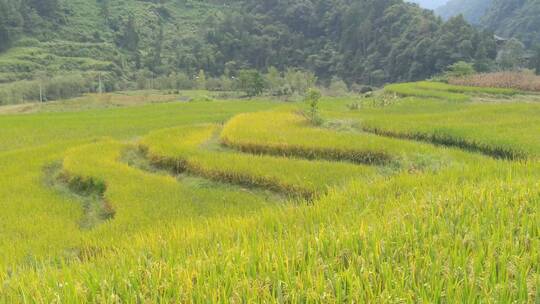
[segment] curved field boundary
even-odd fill
[[[455,147],[466,151],[480,153],[487,156],[499,159],[516,160],[524,160],[529,158],[529,155],[525,152],[515,149],[493,146],[475,141],[456,137],[442,133],[428,133],[416,132],[412,133],[398,132],[376,127],[364,126],[361,129],[367,132],[382,136],[393,138],[413,140],[449,147]]]
[[[174,177],[178,182],[190,187],[197,189],[223,189],[240,192],[247,192],[271,204],[277,203],[284,204],[290,197],[284,196],[282,192],[274,191],[271,189],[259,187],[246,187],[236,184],[225,183],[207,178],[187,172],[183,167],[166,165],[160,165],[150,159],[144,148],[138,145],[130,145],[125,146],[122,152],[122,156],[120,162],[128,165],[129,167],[140,170],[149,174]]]
[[[151,133],[140,142],[140,146],[153,163],[161,167],[172,168],[178,172],[186,171],[192,174],[218,181],[249,186],[260,187],[280,192],[290,196],[303,198],[310,200],[327,191],[329,187],[343,183],[352,178],[369,179],[377,174],[376,169],[371,167],[337,162],[319,161],[311,161],[303,159],[290,159],[278,157],[245,154],[234,152],[216,152],[204,150],[200,147],[211,138],[218,126],[209,126],[184,127],[162,130]]]
[[[396,158],[383,151],[367,151],[345,150],[326,148],[311,149],[300,145],[276,145],[268,144],[268,145],[253,143],[237,143],[226,138],[223,138],[221,142],[226,146],[240,151],[246,153],[264,155],[271,155],[285,157],[294,157],[313,160],[345,161],[360,164],[383,165],[396,161]]]
[[[80,220],[79,227],[85,230],[90,230],[103,223],[114,218],[116,212],[108,200],[105,198],[106,186],[104,182],[91,177],[85,178],[73,175],[64,170],[61,162],[54,162],[43,167],[44,181],[46,185],[62,193],[74,198],[81,203],[83,210],[83,215]]]
[[[286,157],[294,157],[312,160],[346,161],[358,164],[366,164],[379,165],[388,164],[398,159],[394,156],[373,144],[374,138],[359,138],[364,141],[359,145],[354,143],[354,138],[348,135],[331,132],[327,130],[308,127],[307,122],[304,118],[291,112],[283,112],[274,111],[270,112],[262,112],[237,115],[225,125],[220,135],[220,140],[223,145],[245,153]]]
[[[148,147],[143,145],[139,147],[146,157],[150,160],[152,164],[160,168],[171,170],[177,174],[186,173],[206,178],[215,181],[250,187],[258,187],[296,197],[302,198],[308,200],[313,200],[317,193],[312,189],[292,184],[285,183],[278,178],[261,175],[251,174],[246,172],[221,170],[217,168],[213,168],[202,161],[197,161],[197,159],[184,156],[172,157],[166,157],[152,153]]]
[[[130,145],[111,140],[94,143],[74,148],[66,152],[62,169],[68,176],[70,182],[80,186],[84,189],[91,185],[100,189],[105,199],[115,211],[114,220],[99,226],[92,230],[92,236],[97,235],[104,231],[118,233],[120,237],[125,232],[136,228],[153,226],[157,220],[165,224],[169,221],[177,222],[178,219],[191,219],[195,217],[206,218],[215,216],[232,215],[244,215],[263,208],[274,202],[248,191],[240,191],[226,187],[212,188],[212,191],[181,182],[169,175],[152,173],[132,167],[122,161],[122,152]]]
[[[112,205],[105,197],[105,193],[107,188],[104,182],[91,177],[82,177],[71,174],[64,171],[57,178],[57,182],[66,185],[69,190],[74,194],[82,198],[84,213],[84,217],[81,221],[81,228],[86,229],[92,229],[106,221],[114,219],[116,212]]]
[[[442,149],[427,143],[412,141],[407,138],[391,138],[368,132],[341,132],[314,127],[308,124],[303,117],[292,112],[258,112],[238,115],[229,121],[224,127],[221,133],[221,141],[223,145],[244,152],[260,155],[270,155],[311,159],[323,159],[349,163],[370,165],[385,169],[414,171],[437,170],[455,161],[462,163],[475,161],[466,152],[456,149]]]

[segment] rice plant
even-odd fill
[[[540,298],[540,169],[538,161],[539,108],[536,104],[512,100],[507,103],[456,102],[450,98],[413,97],[381,108],[346,109],[351,99],[322,101],[320,115],[331,123],[315,128],[294,112],[298,105],[277,109],[280,104],[272,102],[209,102],[190,104],[162,104],[116,109],[0,116],[0,186],[0,303],[165,303],[296,303],[300,302],[329,303],[537,303]],[[106,203],[115,216],[88,226],[81,225],[94,211],[87,208],[84,194],[96,195],[99,202]],[[485,151],[468,152],[468,144],[524,154],[525,158],[500,160]],[[140,148],[147,167],[126,160],[125,150]],[[453,148],[437,146],[432,134],[467,143],[447,142]],[[391,161],[365,161],[365,152],[388,156]],[[338,128],[339,122],[347,121],[348,128]],[[266,191],[286,193],[282,195],[266,195]],[[168,170],[149,170],[157,165]],[[392,168],[398,158],[399,169]]]

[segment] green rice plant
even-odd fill
[[[353,182],[341,191],[333,191],[310,206],[267,209],[249,216],[155,226],[133,238],[119,238],[113,245],[115,249],[82,263],[75,263],[56,269],[28,270],[12,278],[0,296],[7,301],[17,299],[22,289],[27,297],[46,302],[58,297],[68,302],[132,301],[136,300],[186,302],[224,301],[271,302],[280,299],[292,302],[311,301],[346,302],[386,302],[388,298],[418,300],[430,302],[451,301],[534,302],[537,298],[539,278],[538,251],[540,237],[538,203],[537,170],[525,165],[489,162],[471,168],[467,171],[455,170],[421,176],[401,175],[391,180],[379,180],[373,183]]]
[[[364,131],[382,136],[426,142],[444,146],[454,147],[499,158],[510,159],[538,158],[540,148],[537,134],[540,132],[540,122],[537,118],[540,108],[532,95],[521,95],[514,97],[510,97],[501,102],[490,102],[458,103],[442,99],[438,100],[418,97],[409,98],[404,102],[381,109],[373,108],[366,108],[355,112],[351,111],[343,112],[345,103],[327,103],[323,105],[326,116],[336,120],[348,120],[354,122]]]
[[[247,153],[258,154],[266,154],[289,157],[299,157],[309,159],[322,159],[379,165],[398,165],[406,159],[410,160],[422,155],[429,155],[433,158],[446,162],[457,159],[461,161],[469,156],[457,151],[436,148],[430,145],[383,137],[363,132],[337,132],[333,130],[312,127],[305,118],[290,111],[272,111],[241,114],[233,118],[226,124],[221,133],[221,141],[226,145]]]
[[[505,95],[510,96],[518,94],[519,92],[518,90],[505,88],[487,87],[480,87],[460,85],[453,85],[440,82],[434,82],[423,81],[414,83],[415,86],[422,89],[429,90],[445,91],[455,93],[485,94],[498,95]]]
[[[540,121],[536,116],[540,109],[536,104],[514,103],[480,104],[464,104],[458,107],[439,105],[434,107],[411,103],[392,112],[372,111],[370,113],[356,114],[357,119],[362,120],[362,129],[381,135],[425,141],[483,153],[495,157],[510,159],[537,158],[540,153],[540,148],[537,134],[540,132]]]
[[[434,98],[457,102],[461,102],[470,101],[472,98],[468,95],[481,94],[486,94],[504,96],[510,96],[518,94],[520,92],[514,89],[496,88],[474,87],[451,85],[439,82],[431,82],[424,81],[420,82],[392,84],[385,87],[385,92],[396,94],[402,96],[411,97]]]
[[[375,169],[365,166],[323,161],[312,161],[257,155],[248,155],[232,152],[221,152],[207,151],[202,149],[203,144],[208,141],[217,130],[217,126],[211,125],[206,126],[184,127],[155,131],[142,139],[140,144],[152,161],[161,167],[172,168],[178,172],[186,171],[192,174],[203,176],[215,180],[250,186],[262,187],[294,196],[311,200],[315,197],[327,191],[330,186],[340,185],[353,178],[358,178],[369,180],[377,175]]]
[[[506,147],[527,152],[528,160],[501,160],[405,140],[373,141],[379,148],[414,164],[431,163],[450,157],[453,165],[434,170],[404,170],[381,176],[380,167],[355,165],[349,162],[312,161],[300,158],[245,154],[216,145],[220,124],[239,113],[265,111],[236,117],[221,132],[235,143],[295,145],[313,150],[332,147],[361,149],[362,132],[309,127],[290,111],[269,111],[276,103],[242,102],[155,105],[109,110],[0,116],[0,211],[0,303],[164,303],[215,303],[232,302],[255,303],[391,303],[395,302],[456,303],[537,303],[540,296],[540,208],[540,165],[537,160],[538,106],[532,103],[464,103],[415,97],[383,108],[365,108],[352,112],[345,107],[349,100],[321,102],[321,115],[328,119],[355,122],[360,128],[373,127],[400,133],[444,133],[496,147]],[[80,226],[87,211],[77,197],[51,186],[50,164],[61,161],[64,178],[83,192],[98,191],[115,211],[114,218],[87,229]],[[185,173],[177,177],[160,171],[143,170],[125,162],[123,152],[135,145],[146,146],[148,158],[227,183],[194,184]],[[319,193],[310,204],[296,204],[262,196],[251,188],[230,184],[247,180],[264,181]]]
[[[454,147],[474,152],[478,152],[498,158],[509,159],[524,159],[528,157],[527,153],[513,146],[493,145],[472,139],[452,135],[453,132],[445,129],[434,130],[434,132],[425,133],[419,132],[409,132],[391,131],[387,129],[366,125],[363,129],[368,132],[379,135],[389,137],[407,139],[427,142],[445,146]]]
[[[455,102],[466,102],[471,100],[470,96],[460,93],[453,93],[448,91],[444,91],[433,89],[429,89],[418,87],[416,83],[401,83],[388,85],[384,88],[385,92],[394,94],[405,97],[410,97],[433,98],[447,100]]]
[[[6,151],[34,147],[46,144],[103,136],[111,136],[117,139],[130,139],[134,137],[144,135],[150,130],[190,124],[205,123],[222,123],[238,113],[265,110],[278,106],[275,102],[218,101],[210,103],[173,103],[117,108],[93,109],[81,111],[73,109],[67,112],[59,113],[38,113],[34,115],[19,114],[15,115],[0,115],[0,151]]]
[[[105,199],[115,211],[114,220],[109,224],[98,227],[98,229],[111,229],[119,225],[128,225],[135,220],[138,226],[144,226],[144,223],[150,224],[156,220],[164,221],[171,218],[181,218],[187,215],[195,216],[199,214],[209,216],[220,209],[223,216],[227,208],[233,212],[247,212],[260,207],[262,202],[255,196],[248,193],[244,195],[238,192],[239,197],[235,197],[237,193],[231,190],[217,190],[213,192],[203,191],[188,188],[171,176],[155,174],[139,170],[119,161],[125,144],[110,140],[98,141],[100,142],[84,145],[67,151],[63,163],[63,175],[67,182],[82,187],[86,185],[96,185],[103,191]],[[213,206],[211,205],[222,200],[216,198],[211,199],[206,195],[214,195],[231,196],[239,200],[231,202],[230,209],[222,205]],[[251,203],[250,207],[237,208],[238,204],[242,205]],[[195,200],[198,195],[203,196]],[[174,199],[175,197],[184,199]]]
[[[57,190],[64,195],[73,197],[77,200],[81,202],[84,214],[80,221],[80,225],[81,229],[91,229],[108,220],[114,218],[115,212],[109,202],[104,199],[104,193],[106,189],[105,185],[92,179],[85,179],[73,177],[63,174],[61,162],[55,162],[44,167],[45,181],[48,186]]]

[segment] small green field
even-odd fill
[[[538,95],[511,90],[454,86],[438,83],[423,82],[391,85],[369,97],[323,98],[320,113],[324,123],[314,127],[301,112],[305,105],[271,100],[227,100],[201,92],[178,92],[175,96],[159,92],[118,93],[105,96],[90,95],[66,102],[0,107],[0,303],[456,303],[537,303],[540,299],[540,109]]]

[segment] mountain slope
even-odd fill
[[[493,31],[499,35],[507,38],[514,37],[524,42],[528,47],[540,42],[540,0],[451,0],[445,5],[435,11],[444,18],[447,18],[461,14],[470,22],[478,25]]]
[[[416,3],[420,5],[420,6],[424,8],[433,10],[437,8],[442,6],[448,2],[448,0],[407,0],[410,2]]]
[[[444,70],[448,65],[460,60],[479,62],[493,59],[493,38],[477,31],[460,18],[443,23],[431,12],[399,0],[369,0],[361,1],[339,0],[266,0],[204,1],[182,0],[0,0],[0,37],[7,37],[0,45],[0,84],[32,78],[74,73],[90,78],[95,90],[99,73],[107,90],[127,87],[141,79],[152,79],[157,76],[180,72],[191,78],[202,70],[211,76],[234,76],[240,69],[253,68],[264,71],[273,66],[281,70],[295,68],[314,71],[323,82],[337,76],[350,83],[380,84],[385,82],[422,79]]]
[[[230,5],[225,5],[218,1],[162,1],[108,0],[87,1],[83,0],[65,0],[54,5],[55,9],[47,14],[40,13],[26,1],[16,0],[0,0],[0,21],[0,38],[4,32],[6,38],[0,44],[0,51],[5,50],[0,56],[0,83],[27,78],[39,71],[50,74],[67,73],[105,72],[112,73],[114,77],[125,76],[145,68],[151,68],[157,75],[162,67],[177,67],[178,53],[189,53],[191,49],[186,49],[187,45],[192,46],[204,36],[204,29],[209,20],[229,9]]]
[[[518,38],[526,44],[530,46],[540,42],[540,0],[493,0],[493,4],[486,14],[482,21],[483,25],[493,30],[501,36]]]
[[[436,13],[445,19],[462,14],[468,21],[474,24],[479,24],[482,18],[486,13],[492,4],[493,0],[450,0],[448,3],[436,9]]]
[[[383,82],[422,79],[444,70],[448,65],[460,60],[475,62],[493,58],[494,44],[490,35],[478,32],[460,17],[443,23],[431,12],[397,0],[376,0],[356,1],[336,0],[329,2],[325,0],[297,1],[273,0],[245,4],[242,11],[228,15],[212,34],[210,41],[221,54],[222,66],[231,62],[264,70],[270,66],[275,66],[281,69],[297,65],[314,71],[323,78],[336,74],[350,82],[379,84]]]

